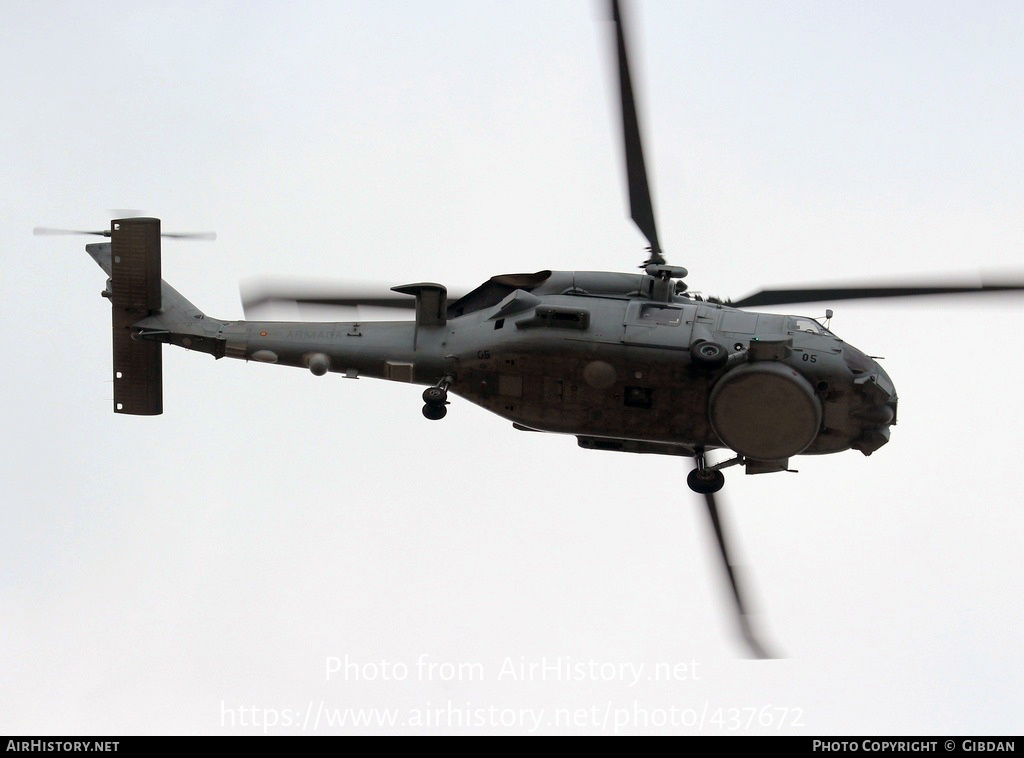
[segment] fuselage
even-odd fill
[[[888,426],[895,421],[897,397],[892,382],[878,363],[807,317],[748,312],[683,295],[659,293],[650,275],[591,272],[541,272],[537,274],[495,278],[452,305],[440,323],[394,322],[310,322],[209,321],[217,326],[212,352],[223,356],[327,372],[427,385],[447,381],[449,390],[527,430],[576,435],[583,446],[604,449],[688,455],[697,449],[730,448],[767,470],[779,470],[792,455],[831,453],[853,448],[868,455],[888,440]],[[696,348],[711,343],[725,348],[720,366],[700,362]],[[159,339],[201,350],[189,336],[172,332]]]

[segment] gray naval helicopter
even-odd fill
[[[732,302],[688,294],[683,267],[668,265],[660,247],[645,166],[621,14],[617,0],[612,0],[625,154],[632,219],[650,243],[641,273],[552,271],[494,276],[467,294],[453,298],[440,283],[416,283],[393,287],[394,295],[358,299],[331,291],[286,292],[273,285],[244,299],[247,309],[273,300],[344,306],[366,305],[414,308],[414,321],[334,322],[229,321],[209,317],[161,279],[161,238],[211,235],[162,235],[158,218],[119,218],[100,234],[111,241],[85,247],[109,278],[103,294],[112,305],[114,412],[150,416],[162,412],[162,344],[169,344],[222,357],[309,369],[317,377],[330,373],[423,385],[423,416],[436,421],[446,416],[449,391],[506,419],[518,430],[574,435],[582,448],[693,458],[687,485],[704,497],[738,613],[740,630],[755,656],[767,655],[755,637],[730,559],[715,499],[727,467],[742,466],[747,475],[789,471],[792,457],[856,450],[868,456],[887,443],[897,416],[897,395],[892,380],[875,360],[831,332],[814,318],[752,312],[747,308],[851,299],[1021,290],[1024,283],[916,285],[766,289]],[[712,465],[704,456],[713,449],[731,450],[731,457]],[[37,233],[67,233],[63,230],[36,229]]]

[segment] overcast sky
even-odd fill
[[[164,220],[164,230],[217,230],[218,242],[164,243],[163,276],[210,315],[239,319],[238,280],[271,273],[396,285],[426,279],[464,290],[494,274],[544,269],[635,270],[644,243],[627,218],[603,3],[579,2],[67,3],[3,2],[0,133],[5,447],[0,463],[0,730],[11,734],[501,732],[1020,734],[1024,670],[1020,432],[1023,304],[1019,297],[834,305],[833,331],[883,362],[902,398],[891,443],[868,459],[855,452],[793,460],[800,473],[748,477],[730,468],[722,501],[775,661],[748,661],[734,635],[730,605],[701,502],[685,488],[685,460],[580,450],[572,437],[529,434],[457,398],[442,423],[422,419],[418,388],[227,360],[165,348],[163,416],[139,419],[111,413],[109,304],[99,296],[105,277],[82,249],[88,238],[31,237],[34,225],[104,228],[112,208],[141,209]],[[662,246],[697,290],[736,298],[764,285],[1024,269],[1024,6],[1017,2],[647,2],[628,3]]]

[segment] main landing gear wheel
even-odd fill
[[[687,484],[691,490],[698,494],[711,495],[723,489],[725,479],[719,467],[712,469],[708,469],[703,448],[699,448],[694,451],[695,467],[687,476]],[[705,345],[714,343],[701,343]]]
[[[701,471],[697,469],[692,469],[687,476],[687,484],[692,491],[699,494],[712,494],[721,490],[725,482],[724,474],[720,471]]]

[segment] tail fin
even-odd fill
[[[161,237],[159,218],[131,218],[111,221],[108,272],[110,276],[109,296],[112,310],[114,412],[135,415],[157,415],[162,413],[162,342],[138,338],[131,328],[141,320],[161,310]],[[104,249],[107,245],[89,246]]]
[[[161,239],[160,220],[155,218],[129,218],[111,221],[110,242],[86,245],[86,250],[109,277],[104,296],[110,298],[112,309],[114,412],[135,415],[157,415],[162,413],[162,344],[167,343],[211,354],[217,359],[226,355],[245,355],[244,325],[209,318],[161,278]],[[233,353],[228,339],[240,328],[238,346]]]

